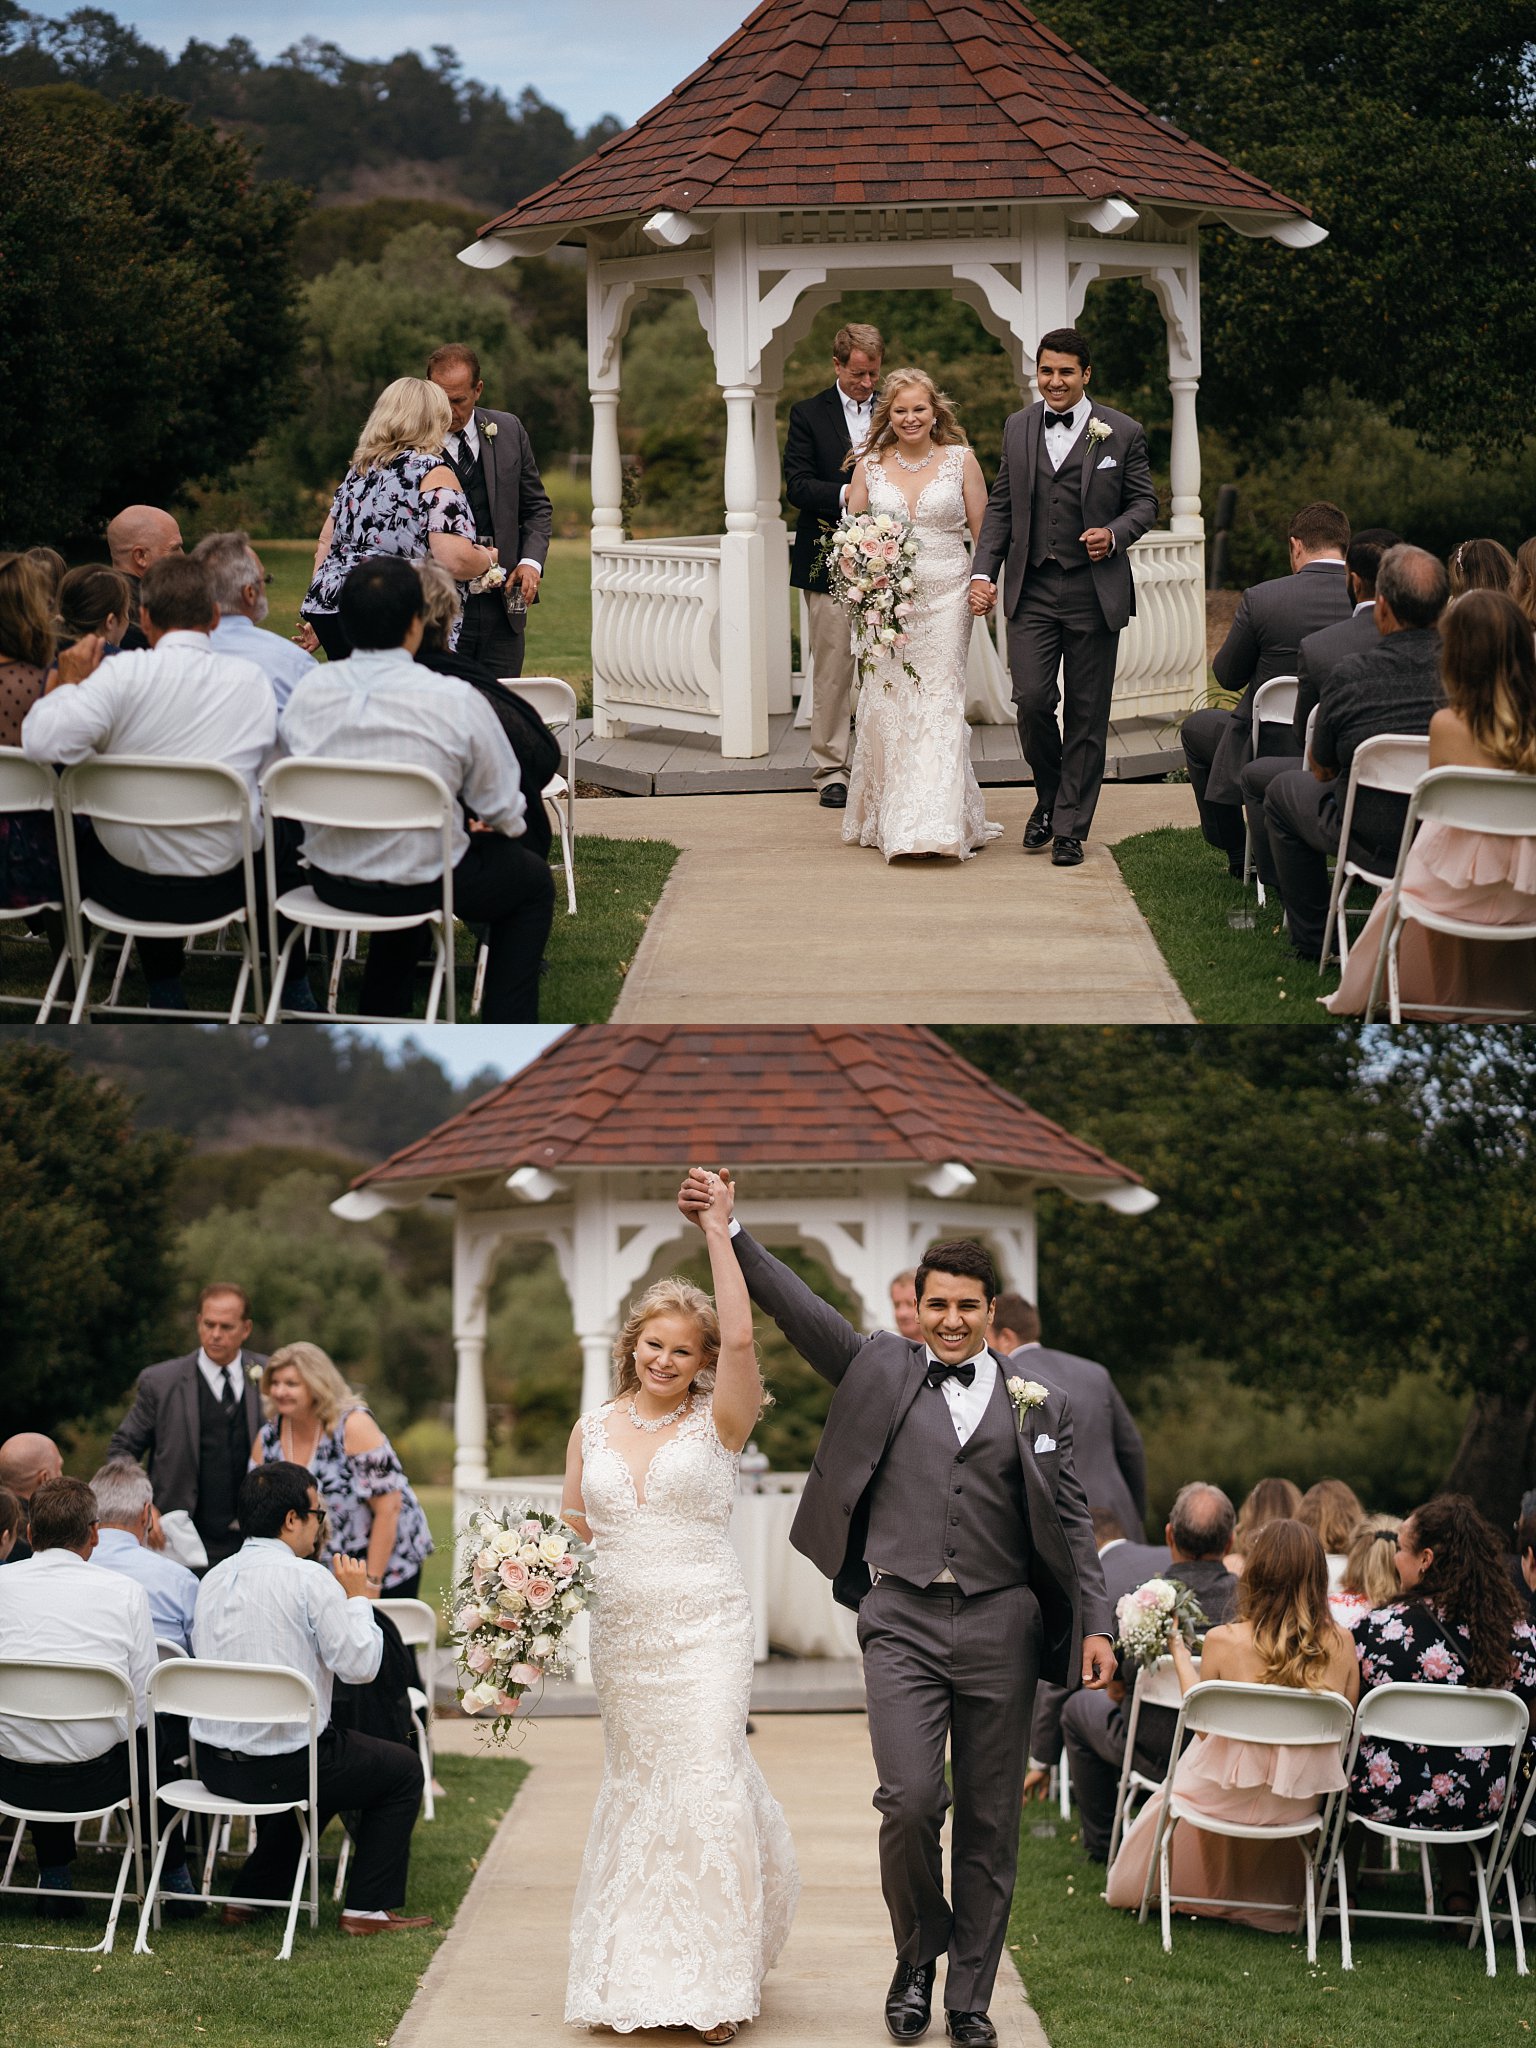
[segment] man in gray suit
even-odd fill
[[[242,1543],[237,1520],[237,1493],[248,1464],[251,1446],[263,1420],[256,1382],[266,1358],[243,1349],[252,1331],[249,1300],[242,1288],[229,1283],[211,1283],[198,1298],[198,1351],[147,1367],[139,1376],[134,1405],[112,1436],[107,1457],[138,1460],[146,1450],[155,1503],[160,1512],[186,1510],[202,1540],[210,1567],[233,1553]]]
[[[870,1733],[878,1773],[882,1883],[899,1955],[884,2014],[892,2039],[913,2042],[928,2029],[937,1958],[947,1950],[946,2027],[959,2048],[991,2048],[997,2037],[986,2011],[1003,1947],[1015,1877],[1019,1804],[1036,1680],[1103,1686],[1112,1668],[1111,1617],[1085,1499],[1073,1467],[1071,1406],[1046,1387],[1009,1386],[1006,1364],[984,1342],[996,1285],[989,1255],[971,1240],[932,1246],[917,1270],[919,1342],[881,1331],[866,1339],[738,1225],[733,1241],[749,1291],[801,1355],[836,1388],[790,1538],[832,1581],[837,1599],[858,1609]],[[945,1897],[939,1835],[953,1803],[952,1902]],[[689,1176],[678,1199],[686,1215],[707,1202],[707,1183]],[[953,1800],[945,1780],[946,1745],[952,1754]]]
[[[1074,329],[1057,329],[1043,336],[1035,360],[1041,400],[1005,421],[1001,461],[974,553],[970,608],[978,617],[990,611],[997,599],[997,575],[1005,562],[1004,608],[1008,624],[1008,660],[1023,750],[1035,783],[1037,800],[1023,836],[1026,853],[1052,845],[1052,865],[1079,866],[1102,782],[1119,634],[1136,610],[1129,547],[1151,527],[1159,509],[1143,429],[1131,417],[1088,401],[1091,366],[1088,342]],[[1058,671],[1065,686],[1064,727],[1057,727]]]
[[[458,476],[474,513],[477,539],[495,546],[509,576],[500,589],[466,597],[457,652],[505,677],[520,676],[523,668],[526,608],[536,602],[552,534],[552,511],[525,428],[513,414],[479,406],[483,384],[477,355],[465,345],[449,343],[435,349],[427,364],[427,376],[442,388],[452,407],[453,425],[445,447],[445,458]]]
[[[1146,1507],[1146,1459],[1141,1435],[1107,1368],[1092,1360],[1045,1347],[1040,1342],[1041,1321],[1036,1307],[1011,1289],[1000,1294],[994,1306],[990,1340],[995,1349],[1007,1354],[1016,1373],[1034,1374],[1070,1399],[1077,1438],[1076,1471],[1091,1508],[1108,1510],[1123,1534],[1141,1543]]]

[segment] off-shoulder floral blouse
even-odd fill
[[[303,612],[334,614],[341,587],[351,569],[364,558],[391,554],[413,560],[427,556],[432,533],[454,534],[473,541],[476,527],[467,498],[458,484],[423,488],[422,479],[436,468],[446,466],[443,456],[407,451],[362,473],[350,467],[334,495],[330,516],[334,526],[329,550],[302,604]]]
[[[385,1592],[412,1576],[434,1547],[423,1511],[387,1438],[377,1448],[353,1454],[345,1449],[344,1432],[349,1415],[367,1410],[346,1410],[331,1431],[320,1436],[309,1465],[328,1516],[320,1559],[328,1564],[333,1556],[365,1557],[373,1520],[366,1502],[392,1490],[403,1496],[393,1549],[384,1573]],[[283,1459],[279,1421],[275,1417],[262,1425],[252,1465]]]

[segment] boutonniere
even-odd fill
[[[1107,422],[1097,415],[1090,418],[1087,430],[1087,438],[1090,450],[1110,438],[1113,430]]]
[[[1022,1435],[1027,1417],[1033,1409],[1044,1404],[1048,1397],[1048,1390],[1038,1382],[1017,1377],[1010,1377],[1006,1382],[1006,1390],[1015,1410],[1017,1429]]]
[[[497,435],[498,427],[496,422],[486,419],[481,419],[478,424],[481,434],[486,438],[493,441]]]
[[[247,1378],[252,1382],[259,1382],[263,1376],[264,1366],[250,1363],[247,1367]]]

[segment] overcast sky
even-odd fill
[[[433,1026],[414,1024],[348,1027],[359,1037],[370,1039],[394,1053],[410,1038],[439,1063],[455,1083],[463,1083],[485,1068],[492,1068],[502,1079],[521,1069],[568,1027],[556,1025],[502,1026],[475,1025],[467,1027]]]
[[[607,112],[629,123],[658,101],[731,33],[751,10],[753,0],[668,0],[660,7],[643,0],[587,0],[567,8],[537,0],[471,0],[440,13],[393,0],[271,0],[252,16],[246,0],[101,0],[108,10],[155,44],[177,54],[190,35],[217,44],[242,34],[268,59],[307,35],[332,41],[359,58],[385,58],[412,47],[425,55],[435,42],[456,48],[466,75],[498,87],[513,99],[528,85],[566,113],[579,131]],[[22,0],[31,12],[58,18],[74,10],[70,0]]]

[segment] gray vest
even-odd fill
[[[1079,538],[1084,526],[1082,507],[1083,467],[1087,442],[1086,425],[1058,470],[1052,470],[1046,447],[1047,434],[1043,424],[1040,433],[1032,500],[1029,557],[1030,566],[1037,567],[1052,557],[1064,568],[1086,567],[1091,559]]]
[[[905,1415],[868,1491],[869,1519],[864,1559],[873,1567],[923,1587],[947,1568],[967,1596],[1027,1582],[1032,1550],[1013,1410],[999,1372],[982,1421],[964,1445],[959,1444],[947,1400],[939,1389],[922,1385]]]
[[[460,436],[459,445],[462,451],[460,461],[455,464],[449,457],[449,466],[455,470],[470,504],[476,528],[476,535],[488,544],[494,539],[492,513],[483,465],[489,444],[480,428],[480,459],[471,458],[466,441]]]
[[[216,1562],[240,1545],[236,1515],[238,1490],[248,1463],[250,1447],[243,1405],[239,1398],[229,1415],[212,1393],[200,1368],[196,1373],[199,1414],[199,1468],[194,1523],[209,1553],[210,1563]]]

